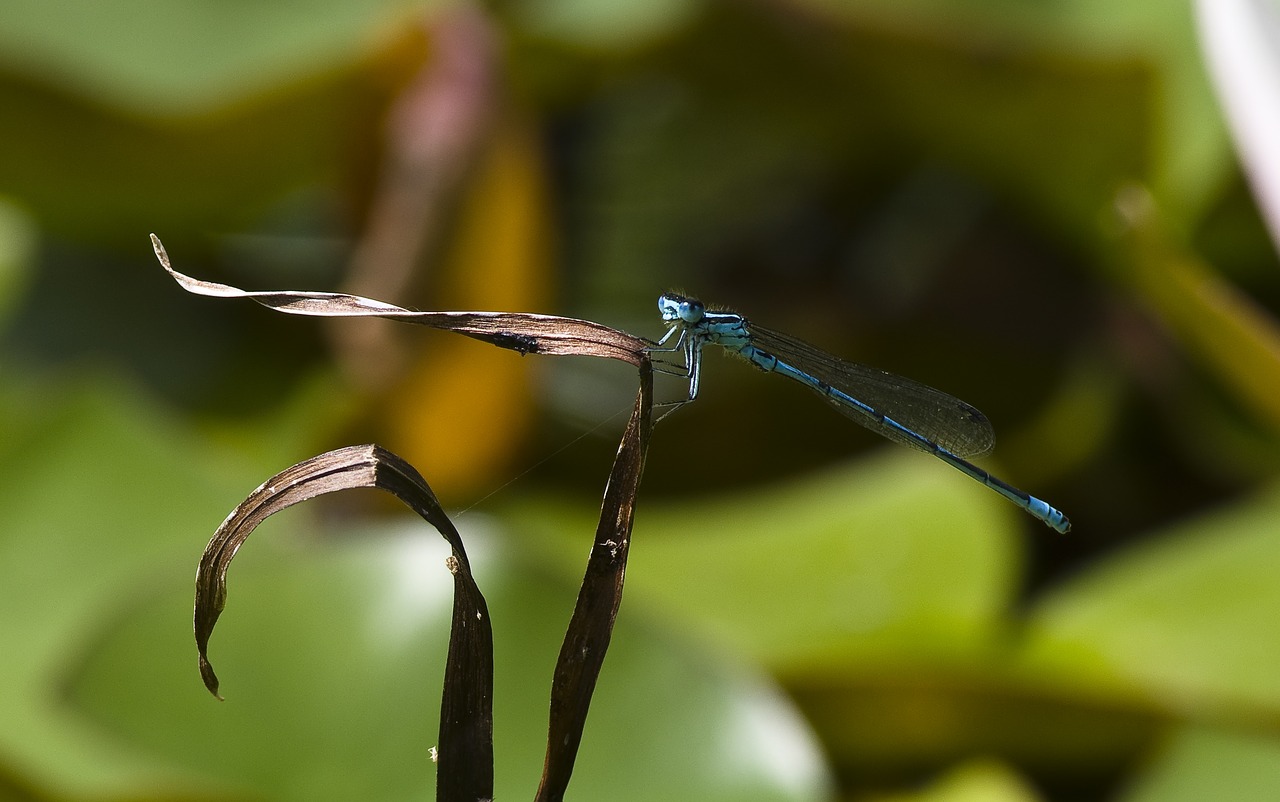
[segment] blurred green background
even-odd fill
[[[480,6],[383,0],[264,4],[177,0],[6,0],[0,51],[0,800],[428,800],[449,604],[442,540],[383,499],[358,495],[288,512],[265,525],[231,570],[229,607],[210,649],[228,700],[219,705],[200,687],[190,630],[191,574],[206,539],[237,502],[271,474],[320,451],[373,439],[415,463],[459,519],[495,622],[498,798],[531,797],[541,767],[551,669],[574,599],[609,464],[635,391],[635,373],[621,365],[517,355],[458,337],[375,321],[327,321],[278,315],[249,302],[189,297],[156,264],[146,235],[157,232],[181,272],[250,289],[346,290],[421,309],[487,309],[572,314],[656,338],[658,293],[677,288],[840,354],[933,384],[984,409],[1000,435],[986,467],[1066,511],[1075,530],[1060,537],[940,462],[878,441],[793,384],[709,355],[700,398],[656,427],[638,513],[627,595],[584,738],[570,799],[1166,802],[1280,799],[1280,482],[1280,269],[1206,76],[1190,3],[984,0],[545,0]]]

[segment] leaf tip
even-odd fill
[[[219,701],[224,701],[224,697],[219,694],[219,682],[213,669],[205,654],[202,651],[199,656],[199,668],[202,679],[206,687],[213,696]]]
[[[162,265],[167,270],[171,270],[170,262],[166,251],[161,241],[154,232],[149,235],[155,254]]]

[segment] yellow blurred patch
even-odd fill
[[[488,491],[510,478],[503,475],[531,427],[535,415],[529,370],[535,359],[460,337],[435,336],[423,339],[425,346],[386,404],[382,422],[389,446],[419,468],[448,506]],[[551,272],[547,185],[537,141],[532,127],[507,119],[497,123],[488,151],[481,157],[462,200],[436,286],[451,308],[498,311],[545,311],[550,294]]]

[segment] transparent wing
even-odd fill
[[[796,338],[749,323],[753,346],[806,373],[870,407],[873,413],[824,395],[840,412],[861,425],[889,439],[912,448],[926,450],[917,442],[881,420],[879,416],[885,416],[961,457],[973,457],[989,452],[994,444],[994,431],[988,419],[976,408],[954,397],[923,384],[877,369],[840,359]]]

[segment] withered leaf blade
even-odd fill
[[[625,332],[591,321],[557,316],[526,313],[459,311],[435,312],[410,310],[380,301],[348,294],[295,291],[246,291],[228,285],[194,279],[175,270],[159,238],[151,234],[153,248],[161,264],[183,288],[194,294],[226,298],[248,298],[275,310],[292,314],[327,317],[381,317],[454,332],[523,354],[582,355],[616,359],[638,367],[647,360],[647,342]]]
[[[652,428],[652,369],[647,362],[640,368],[640,388],[632,415],[625,430],[607,484],[595,538],[580,591],[553,676],[548,741],[543,776],[535,799],[539,802],[560,802],[569,782],[594,689],[602,667],[621,600],[636,500]]]
[[[637,494],[652,428],[652,365],[649,355],[650,342],[591,321],[547,315],[493,312],[421,312],[354,295],[296,291],[250,292],[227,285],[195,279],[174,270],[160,240],[152,234],[153,248],[161,264],[187,292],[215,297],[248,298],[280,312],[327,317],[379,317],[452,331],[523,354],[582,355],[622,360],[640,369],[640,391],[608,480],[595,539],[580,592],[553,677],[548,744],[537,800],[561,800],[570,778],[590,704],[620,604]],[[225,568],[251,529],[275,511],[319,494],[349,487],[380,487],[396,494],[434,525],[454,544],[455,610],[442,711],[437,794],[441,800],[492,798],[492,637],[483,600],[472,581],[460,540],[423,479],[404,461],[372,445],[334,451],[298,465],[261,487],[225,522],[206,549],[197,581],[196,634],[205,684],[216,694],[217,682],[205,655],[209,635],[225,601]],[[465,764],[445,772],[451,753]]]
[[[375,444],[342,448],[305,460],[274,476],[246,498],[219,527],[200,558],[196,579],[194,626],[201,676],[210,692],[218,696],[218,680],[207,657],[208,642],[226,601],[226,575],[231,562],[241,545],[261,522],[279,510],[324,494],[352,488],[374,487],[392,493],[439,531],[453,549],[447,565],[454,581],[454,604],[442,702],[437,765],[437,799],[444,800],[491,799],[493,784],[492,708],[493,663],[491,622],[485,601],[474,580],[460,536],[423,477],[403,459]]]

